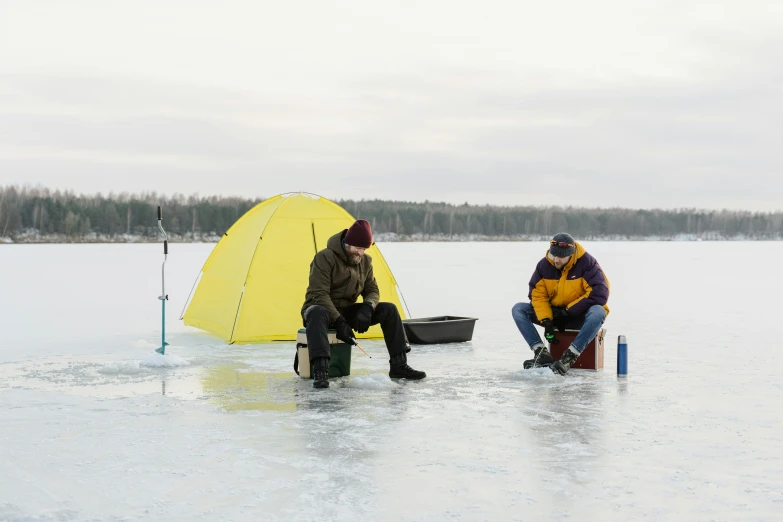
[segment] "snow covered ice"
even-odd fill
[[[783,243],[737,242],[586,242],[585,247],[600,261],[612,284],[604,372],[572,372],[563,378],[543,369],[522,370],[522,361],[530,356],[511,318],[511,306],[527,297],[527,281],[547,246],[541,243],[382,244],[382,248],[414,316],[462,315],[479,317],[472,343],[413,347],[409,362],[429,375],[420,382],[390,381],[383,341],[362,342],[372,359],[354,349],[351,376],[333,380],[328,390],[315,390],[291,371],[295,343],[231,346],[176,321],[196,276],[213,245],[171,245],[167,271],[168,313],[166,358],[178,364],[166,368],[154,351],[160,343],[160,245],[8,245],[0,251],[0,520],[484,520],[775,520],[783,510],[783,458],[779,333],[775,329],[783,283],[764,262],[783,256]],[[614,373],[617,336],[629,337],[629,378],[619,380]]]

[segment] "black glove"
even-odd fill
[[[370,303],[363,303],[356,314],[356,328],[358,333],[365,333],[369,328],[371,326],[372,316],[374,309]]]
[[[558,307],[552,306],[553,318],[553,323],[561,332],[565,331],[565,326],[569,319],[569,316],[566,307]]]
[[[336,337],[345,343],[353,345],[354,343],[353,339],[355,336],[352,330],[343,316],[340,316],[335,322],[333,326],[336,331]]]
[[[545,337],[550,344],[559,344],[560,341],[555,337],[555,328],[552,319],[545,319],[540,322],[545,327]]]

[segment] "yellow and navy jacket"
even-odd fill
[[[571,317],[583,316],[592,305],[601,305],[609,313],[607,304],[610,284],[597,261],[579,243],[575,241],[575,253],[561,271],[555,267],[548,249],[546,256],[539,262],[529,283],[529,298],[539,322],[548,318],[553,319],[552,306],[565,307]]]

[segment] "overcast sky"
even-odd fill
[[[685,207],[782,210],[783,198],[783,1],[766,1],[589,1],[322,1],[194,0],[70,1],[0,0],[0,185],[26,184],[88,192],[150,192],[267,197],[283,192],[303,190],[334,198],[374,198],[523,205],[542,204],[660,208]]]

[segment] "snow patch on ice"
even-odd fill
[[[75,520],[80,517],[80,513],[74,510],[61,510],[46,512],[36,516],[28,514],[18,507],[9,503],[0,503],[0,520],[5,521],[19,522],[26,521],[30,521],[39,522]]]
[[[371,374],[372,375],[354,377],[344,386],[348,388],[375,390],[381,390],[392,389],[400,387],[401,385],[391,380],[387,375],[379,373]]]
[[[173,354],[168,354],[164,355],[157,353],[153,353],[144,358],[139,364],[141,367],[160,368],[169,368],[187,366],[191,364],[189,362]]]
[[[140,367],[140,364],[136,362],[118,362],[105,365],[97,370],[99,374],[114,375],[135,375],[146,372],[147,371]]]
[[[539,381],[544,380],[562,380],[563,377],[554,373],[549,367],[535,367],[537,368],[524,369],[513,372],[512,375],[514,379]]]

